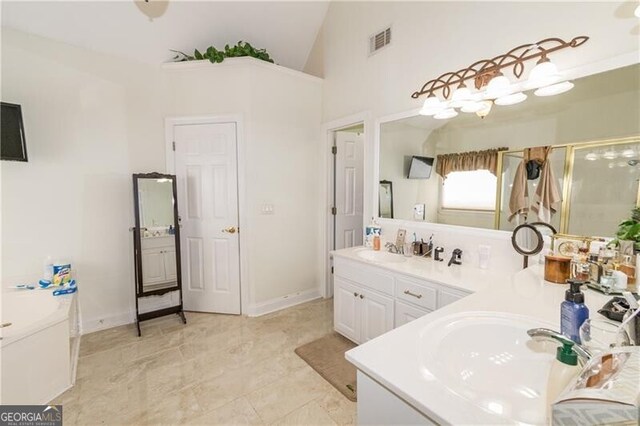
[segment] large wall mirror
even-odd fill
[[[516,105],[504,106],[493,105],[489,115],[482,119],[475,114],[463,114],[447,120],[438,120],[430,116],[416,115],[397,120],[382,122],[380,126],[378,178],[393,184],[393,219],[422,220],[427,222],[511,231],[524,220],[548,222],[562,232],[574,234],[613,236],[619,222],[628,217],[632,208],[639,202],[640,153],[640,65],[637,64],[577,79],[573,90],[555,96],[539,97],[529,93],[526,101]],[[433,158],[430,173],[411,174],[415,160]],[[542,196],[541,209],[533,209],[538,192]]]

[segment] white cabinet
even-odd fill
[[[334,260],[334,329],[339,333],[357,343],[363,343],[455,301],[465,296],[467,292],[387,270],[383,268],[336,256]]]
[[[167,287],[166,283],[173,285],[177,280],[177,267],[174,237],[143,238],[141,254],[142,262],[142,277],[145,290],[152,290],[157,286],[161,288]]]
[[[334,329],[356,343],[363,343],[376,337],[392,329],[394,325],[393,299],[365,288],[341,277],[335,277],[334,282]]]
[[[361,289],[361,294],[357,297],[360,299],[361,321],[361,329],[360,342],[364,343],[393,329],[394,327],[394,312],[393,299],[389,297],[377,294],[371,291],[365,289]]]
[[[335,330],[349,339],[355,342],[360,342],[360,330],[361,316],[358,308],[359,304],[358,292],[360,288],[350,283],[346,280],[336,277],[334,280],[334,326]]]
[[[413,306],[407,303],[397,300],[396,299],[395,306],[395,327],[399,327],[416,319],[431,312],[431,311]]]

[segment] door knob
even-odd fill
[[[233,234],[236,233],[237,230],[236,227],[232,227],[234,226],[230,227],[229,227],[222,230],[222,232]]]

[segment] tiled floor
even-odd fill
[[[82,336],[76,386],[54,401],[64,405],[65,424],[93,425],[98,424],[188,424],[195,425],[218,424],[269,424],[326,425],[355,423],[355,406],[313,370],[293,352],[296,347],[321,337],[332,330],[332,300],[319,300],[258,318],[208,314],[187,313],[188,324],[184,326],[174,315],[143,323],[143,337],[138,339],[133,324]]]

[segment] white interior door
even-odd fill
[[[336,133],[335,184],[335,205],[336,209],[335,222],[335,249],[339,249],[362,245],[363,241],[363,196],[364,138],[363,133],[340,131]]]
[[[241,314],[240,297],[237,170],[236,127],[234,123],[174,125],[175,158],[181,226],[180,233],[182,277],[185,310],[237,314]]]

